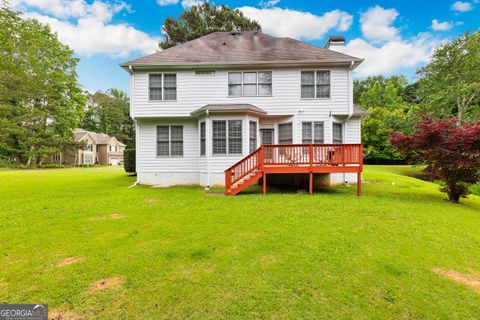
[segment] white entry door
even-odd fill
[[[274,144],[274,129],[260,129],[261,137],[261,144]]]

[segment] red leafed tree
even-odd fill
[[[433,171],[436,176],[443,180],[445,184],[440,191],[447,192],[450,202],[457,203],[461,197],[465,197],[468,193],[468,186],[480,181],[480,122],[458,124],[458,119],[454,117],[443,120],[434,120],[430,115],[424,115],[419,123],[416,124],[416,130],[414,134],[407,136],[399,132],[394,132],[390,140],[393,145],[401,151],[407,153],[414,153],[416,158],[426,163]]]

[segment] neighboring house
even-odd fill
[[[131,115],[136,124],[136,162],[138,183],[167,186],[178,184],[227,185],[227,193],[236,194],[233,190],[241,185],[249,185],[269,173],[310,173],[310,181],[315,173],[326,184],[356,181],[362,167],[360,121],[367,111],[353,105],[353,89],[352,72],[363,60],[328,49],[315,46],[289,38],[274,37],[258,32],[216,32],[191,41],[121,65],[130,75]],[[327,45],[344,43],[343,37],[332,37]],[[350,147],[340,148],[341,144],[355,144]],[[305,162],[311,150],[311,160]]]
[[[91,165],[95,164],[112,165],[120,165],[123,161],[123,152],[126,146],[115,138],[102,133],[97,133],[77,128],[74,130],[75,142],[82,142],[84,146],[79,148],[68,147],[62,152],[51,157],[51,163],[78,165]]]

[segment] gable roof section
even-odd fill
[[[367,116],[369,113],[369,111],[365,109],[354,104],[353,107],[353,115],[356,116]]]
[[[319,47],[287,37],[275,37],[259,32],[215,32],[199,38],[141,58],[121,64],[123,68],[134,67],[171,66],[216,66],[220,65],[289,64],[349,64],[353,62],[355,66],[364,60],[324,48]]]
[[[80,128],[76,128],[74,131],[75,140],[77,141],[81,141],[86,135],[90,136],[93,141],[97,144],[110,144],[110,142],[114,141],[118,142],[121,146],[127,146],[119,141],[114,137],[109,136],[103,133],[98,133],[90,131],[86,131],[86,130]]]

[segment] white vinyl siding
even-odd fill
[[[149,101],[161,101],[163,100],[168,101],[173,101],[177,99],[177,84],[176,77],[177,77],[175,73],[150,73],[149,76]]]
[[[278,125],[278,140],[279,144],[292,144],[293,142],[293,138],[292,123],[283,123]]]
[[[304,144],[308,144],[312,143],[317,144],[323,144],[324,142],[324,126],[323,122],[302,122],[302,143]]]
[[[246,97],[240,96],[232,98],[227,98],[229,89],[227,85],[229,70],[217,70],[215,74],[207,77],[195,75],[195,71],[181,70],[176,71],[177,89],[177,99],[173,101],[149,101],[148,72],[135,72],[133,79],[132,102],[132,111],[131,115],[135,118],[189,117],[191,112],[207,104],[236,103],[242,103],[251,104],[266,111],[270,116],[295,114],[299,109],[304,110],[303,114],[298,114],[300,122],[316,119],[328,122],[329,113],[349,115],[349,74],[348,69],[334,68],[331,72],[331,99],[300,99],[300,78],[301,74],[299,69],[272,69],[273,85],[273,95],[269,96]],[[328,137],[331,133],[330,123],[328,124]]]
[[[157,128],[157,156],[183,156],[183,126],[179,125],[158,125]]]
[[[316,71],[301,71],[301,97],[306,99],[311,98],[330,98],[330,91],[331,75],[329,70],[318,70]]]
[[[333,139],[332,139],[334,144],[342,144],[343,142],[343,125],[340,123],[336,123],[334,122],[332,126],[332,135]]]
[[[247,72],[228,72],[228,96],[233,97],[239,97],[272,96],[272,71],[249,71]]]

